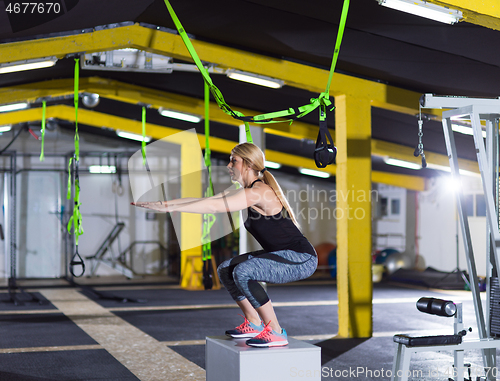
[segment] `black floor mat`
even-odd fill
[[[135,381],[140,380],[134,375],[105,350],[77,350],[73,351],[66,351],[0,354],[0,380],[5,381],[109,381]]]
[[[57,310],[47,299],[37,292],[32,293],[16,291],[13,293],[13,297],[7,292],[0,293],[0,311],[15,310],[15,311],[28,310],[48,310],[52,309]]]
[[[0,348],[17,348],[34,347],[57,346],[82,345],[92,345],[97,343],[66,316],[61,313],[47,314],[23,314],[25,315],[14,314],[0,315],[1,338],[0,343]]]
[[[388,279],[391,281],[410,284],[430,288],[435,288],[449,290],[464,290],[466,284],[464,280],[465,273],[463,271],[449,272],[443,272],[428,267],[425,271],[410,270],[404,269],[400,269],[392,274]]]

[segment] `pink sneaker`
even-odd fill
[[[240,315],[240,316],[244,317],[245,321],[240,325],[232,330],[228,330],[225,332],[227,336],[234,338],[253,338],[259,334],[263,331],[264,327],[262,323],[258,326],[248,321],[244,316]]]
[[[246,343],[247,345],[257,347],[265,347],[284,346],[288,345],[287,334],[285,330],[286,329],[282,329],[282,333],[278,333],[273,330],[268,323],[261,333],[251,339],[247,340]]]

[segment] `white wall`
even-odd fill
[[[59,277],[65,273],[63,242],[68,214],[62,224],[58,214],[65,199],[66,189],[64,172],[24,172],[18,175],[17,277]],[[155,220],[146,219],[146,211],[130,206],[132,199],[128,176],[122,175],[123,195],[113,193],[113,183],[117,181],[117,175],[82,174],[80,178],[81,184],[81,196],[84,234],[80,238],[79,252],[83,256],[89,256],[95,253],[116,222],[116,212],[119,220],[125,222],[126,228],[111,248],[115,256],[122,252],[135,240],[148,240],[157,241],[167,247],[174,237],[168,236],[164,215],[158,214]],[[430,181],[428,191],[418,193],[417,218],[418,252],[424,259],[426,265],[444,271],[453,271],[456,266],[456,245],[457,225],[454,194],[446,186],[447,175]],[[304,176],[294,176],[273,171],[296,213],[304,234],[314,246],[324,243],[336,243],[336,222],[334,212],[336,205],[335,184]],[[400,215],[391,214],[374,222],[374,233],[380,237],[374,242],[374,249],[393,247],[402,251],[405,247],[405,238],[411,219],[406,218],[406,190],[378,184],[376,198],[386,197],[390,200],[394,198],[400,199]],[[478,273],[485,276],[486,260],[486,234],[484,217],[469,217]],[[135,255],[135,269],[140,272],[152,272],[158,267],[160,258],[157,247],[145,245],[137,248]],[[61,158],[47,159],[42,163],[36,158],[19,158],[19,168],[53,168],[65,171],[67,163]],[[0,277],[10,277],[9,251],[5,241],[0,244]],[[224,168],[214,173],[217,184],[223,188],[228,184]],[[459,236],[459,268],[467,270],[461,236]],[[466,183],[466,192],[481,192],[481,185],[476,181]],[[98,274],[120,274],[119,269],[113,269],[101,264]],[[179,194],[179,185],[172,180],[168,190],[169,197]],[[82,166],[86,167],[98,158],[82,159]],[[4,213],[0,219],[7,237],[8,231]],[[3,188],[3,178],[0,185]]]
[[[486,222],[486,217],[471,216],[468,219],[473,249],[474,256],[476,264],[476,269],[479,276],[486,276],[486,265],[487,257],[486,253],[487,247]],[[482,183],[479,178],[463,177],[465,181],[463,185],[464,189],[464,193],[474,195],[479,194],[479,195],[483,194]],[[463,240],[462,231],[459,224],[459,265],[461,270],[468,270],[467,265]]]
[[[458,253],[460,270],[467,270],[463,241],[456,208],[456,199],[454,191],[449,182],[450,176],[445,175],[429,181],[429,190],[420,193],[418,197],[418,232],[419,254],[424,257],[426,265],[442,271],[453,271],[457,266],[457,231],[458,233]],[[478,276],[486,276],[486,219],[482,217],[468,217],[470,227],[471,237]],[[478,178],[462,176],[463,192],[468,193],[481,193],[481,184]]]
[[[28,169],[17,174],[16,211],[16,278],[57,278],[65,275],[67,261],[71,260],[75,250],[70,250],[65,259],[65,244],[64,239],[67,235],[67,223],[70,216],[71,202],[66,200],[67,188],[66,174],[67,164],[64,157],[47,157],[43,163],[37,157],[18,157],[18,169]],[[106,254],[107,258],[116,257],[126,249],[134,240],[149,241],[157,241],[167,248],[168,235],[165,215],[159,214],[152,220],[146,218],[146,210],[136,208],[130,205],[132,199],[128,175],[122,175],[123,195],[116,193],[118,178],[116,174],[91,174],[82,170],[80,174],[80,193],[83,233],[79,238],[79,253],[83,258],[94,255],[117,221],[125,222],[125,228],[111,247],[111,251]],[[155,244],[137,244],[134,251],[134,270],[140,273],[156,272],[160,264],[160,253],[159,246]],[[11,274],[8,217],[6,213],[8,209],[5,198],[1,198],[0,205],[3,211],[0,220],[7,240],[0,242],[0,277],[9,278]],[[104,264],[100,265],[96,275],[121,274],[119,267],[114,269]],[[80,159],[80,167],[86,169],[91,164],[99,164],[99,158],[89,157]],[[0,193],[8,192],[9,174],[0,180]],[[91,269],[91,260],[85,260],[88,275]],[[121,164],[124,169],[127,165],[126,158],[123,158]],[[74,272],[79,273],[81,269],[78,265]],[[175,194],[175,183],[170,190]],[[9,163],[4,163],[4,168],[8,167]],[[67,207],[62,214],[63,206]]]
[[[329,243],[336,244],[336,221],[335,217],[336,197],[335,184],[318,180],[308,176],[294,176],[286,174],[273,172],[271,169],[295,213],[303,233],[309,240],[314,247],[322,243]]]
[[[61,272],[62,264],[60,252],[62,248],[62,232],[63,228],[60,218],[60,197],[61,191],[59,174],[55,172],[21,172],[17,177],[17,218],[18,222],[17,227],[17,278],[42,277],[58,277]]]
[[[392,248],[401,252],[405,251],[406,243],[406,217],[407,213],[406,206],[406,201],[407,193],[405,189],[382,184],[378,184],[377,187],[378,208],[376,208],[373,230],[373,244],[376,250],[381,250],[387,248]],[[381,215],[380,204],[383,198],[387,199],[388,203],[387,208],[387,215]],[[392,202],[399,199],[399,214],[391,206]]]

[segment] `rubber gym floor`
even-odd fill
[[[48,285],[40,281],[19,282],[26,293],[17,293],[18,305],[11,303],[5,287],[0,294],[0,381],[9,381],[118,380],[116,381],[205,380],[205,336],[222,336],[225,330],[239,325],[242,321],[238,310],[225,289],[204,291],[187,291],[161,280],[127,281],[123,279],[107,283],[102,279],[92,288],[116,299],[100,299],[87,290],[63,283]],[[453,319],[424,314],[416,310],[415,303],[421,296],[428,296],[462,302],[464,307],[464,324],[474,330],[466,338],[477,337],[474,311],[470,292],[415,288],[398,284],[380,283],[374,285],[373,298],[373,337],[366,339],[345,339],[336,337],[338,326],[338,310],[337,287],[334,281],[326,279],[311,279],[282,286],[268,284],[268,292],[275,305],[278,318],[290,336],[321,347],[322,359],[321,375],[323,380],[389,380],[394,354],[393,335],[399,333],[426,335],[453,334]],[[414,379],[434,379],[447,380],[452,374],[453,352],[427,352],[412,356],[411,369]],[[472,371],[477,372],[482,363],[480,351],[466,352],[465,361],[471,364]],[[30,294],[40,299],[43,303],[32,300]]]

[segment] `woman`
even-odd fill
[[[247,209],[248,216],[244,224],[246,228],[262,246],[262,251],[243,254],[222,263],[218,268],[219,278],[243,312],[245,321],[234,329],[226,331],[226,335],[236,338],[248,338],[246,345],[258,347],[284,346],[288,344],[287,333],[280,325],[271,302],[266,292],[259,282],[276,283],[286,283],[306,278],[313,274],[317,266],[317,256],[313,247],[302,234],[299,229],[293,213],[280,187],[273,176],[264,166],[264,153],[256,146],[249,143],[242,143],[233,148],[227,168],[233,181],[238,182],[243,188],[236,191],[226,192],[207,198],[186,198],[163,202],[138,202],[134,205],[165,212],[218,213]]]

